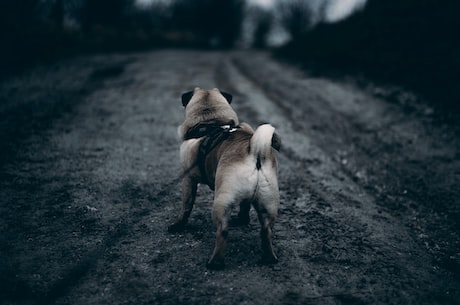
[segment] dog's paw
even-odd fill
[[[181,232],[183,231],[185,227],[185,223],[181,222],[176,222],[168,227],[168,232],[171,233],[176,233]]]

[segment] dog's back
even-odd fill
[[[273,189],[275,193],[278,193],[277,178],[277,162],[274,154],[272,150],[272,144],[275,130],[270,124],[265,124],[258,127],[255,132],[252,129],[248,124],[241,123],[241,128],[219,147],[214,151],[208,155],[206,162],[206,173],[215,183],[217,192],[223,188],[228,189],[230,188],[238,190],[231,192],[246,200],[267,188]]]

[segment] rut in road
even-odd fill
[[[281,93],[277,97],[277,101],[270,99],[270,93],[265,93],[262,87],[244,73],[240,66],[245,57],[236,57],[227,61],[220,70],[220,77],[223,87],[237,93],[238,99],[234,106],[238,113],[245,113],[249,122],[270,122],[276,127],[283,140],[283,147],[280,158],[282,203],[280,214],[282,225],[277,227],[278,243],[281,249],[290,249],[293,253],[286,254],[299,259],[299,268],[304,267],[305,274],[311,273],[311,267],[302,264],[302,260],[311,253],[311,249],[306,251],[304,244],[292,247],[290,237],[299,236],[299,231],[307,235],[312,234],[308,239],[318,238],[318,232],[309,231],[311,214],[315,218],[313,222],[323,221],[326,225],[332,221],[336,227],[321,239],[322,252],[333,252],[335,262],[353,265],[357,257],[371,260],[382,266],[389,265],[396,269],[416,274],[430,263],[430,256],[423,256],[414,261],[411,256],[414,252],[423,253],[423,249],[417,244],[402,223],[381,209],[376,203],[377,198],[362,185],[358,183],[342,165],[340,160],[334,160],[330,153],[321,149],[318,143],[324,144],[324,140],[316,141],[309,136],[310,118],[307,112],[295,108],[295,104],[286,102]],[[330,122],[332,128],[348,117],[342,117],[323,103],[320,111],[328,111],[329,116],[333,116],[335,120]],[[359,253],[351,253],[344,248],[348,242],[359,244]],[[306,90],[301,99],[307,104],[309,99],[319,98]],[[321,296],[332,292],[328,288],[320,292]],[[374,290],[370,291],[364,290],[360,292],[376,294],[380,293]],[[331,242],[329,234],[336,235]],[[407,256],[401,260],[402,252]],[[355,233],[347,236],[350,231]]]

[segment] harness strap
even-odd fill
[[[206,136],[212,135],[216,130],[220,130],[229,126],[230,128],[234,128],[235,124],[233,120],[225,124],[219,123],[219,122],[215,120],[210,120],[212,121],[202,122],[192,127],[186,132],[184,136],[184,140],[188,140],[194,138],[200,138]]]
[[[234,125],[232,120],[231,124],[225,125],[217,125],[214,123],[201,123],[193,127],[185,134],[184,139],[187,140],[187,139],[204,137],[199,146],[197,158],[196,162],[199,168],[201,176],[204,182],[209,185],[209,187],[214,191],[214,181],[209,180],[206,174],[206,170],[205,166],[206,156],[217,146],[229,137],[232,132],[236,131],[238,127]]]

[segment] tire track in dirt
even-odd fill
[[[151,280],[155,273],[146,274],[144,268],[150,269],[158,264],[169,270],[171,264],[176,268],[181,264],[170,263],[167,259],[174,257],[174,252],[183,247],[179,242],[186,239],[184,235],[170,236],[166,232],[167,222],[176,216],[180,200],[178,189],[179,172],[176,158],[179,144],[176,138],[176,129],[182,115],[182,106],[180,102],[180,93],[196,86],[197,74],[204,74],[206,79],[209,64],[206,57],[198,58],[199,62],[184,70],[177,69],[169,70],[169,66],[186,67],[189,60],[187,55],[172,51],[141,55],[129,66],[121,77],[107,82],[103,88],[89,97],[91,106],[79,109],[80,122],[73,122],[68,134],[57,140],[60,149],[90,151],[79,156],[84,166],[76,168],[77,172],[85,171],[92,164],[86,160],[93,150],[98,151],[97,163],[86,176],[87,181],[83,188],[92,185],[93,190],[75,193],[77,200],[98,215],[97,221],[102,227],[94,236],[99,240],[94,247],[88,246],[83,249],[78,260],[59,271],[58,280],[51,283],[36,296],[38,304],[68,302],[74,298],[81,300],[91,300],[88,291],[105,289],[112,290],[117,284],[124,288],[114,293],[133,294],[124,285],[140,283],[139,289],[143,289],[147,280],[137,278],[140,274]],[[162,295],[162,289],[169,290],[167,281],[165,287],[153,291],[155,298],[168,298],[169,293]],[[202,229],[192,223],[188,232],[200,238]],[[108,273],[114,278],[98,288],[98,277],[106,278]],[[207,239],[211,245],[213,228],[208,220],[207,229]],[[127,268],[131,263],[126,261],[127,257],[141,262],[142,271],[137,265]],[[194,221],[199,223],[201,215],[210,212],[206,209],[195,213]],[[148,265],[149,259],[143,247],[150,247],[152,265]],[[126,274],[119,274],[118,269],[126,269]],[[131,295],[134,303],[138,303],[136,295]],[[176,111],[161,108],[172,106]],[[153,122],[164,125],[151,126]],[[211,81],[202,79],[203,84]],[[148,152],[153,153],[150,160]],[[126,284],[120,282],[126,278]]]
[[[59,229],[46,225],[40,226],[36,224],[50,219],[63,218],[67,221],[73,221],[84,213],[83,209],[76,209],[74,215],[70,216],[73,212],[67,213],[65,204],[72,196],[69,191],[71,187],[69,182],[62,174],[62,168],[57,170],[56,162],[69,162],[56,151],[51,139],[56,127],[60,122],[73,119],[75,111],[85,102],[86,98],[99,89],[105,81],[122,73],[124,65],[129,64],[129,59],[114,56],[107,60],[95,57],[66,60],[63,64],[50,67],[38,67],[28,73],[24,73],[2,83],[0,99],[1,103],[2,131],[0,135],[2,142],[8,144],[2,152],[0,163],[2,192],[1,198],[2,218],[2,235],[1,240],[2,258],[1,274],[2,290],[0,296],[6,303],[15,298],[28,303],[51,304],[85,273],[99,249],[94,250],[84,259],[63,273],[50,286],[47,279],[38,284],[19,276],[24,265],[29,264],[31,259],[24,259],[27,255],[27,249],[39,233],[49,231],[50,237],[39,238],[47,240]],[[30,251],[30,257],[39,256],[45,246],[37,243],[35,251]],[[87,223],[83,222],[82,227],[92,223],[92,219],[86,219]],[[35,272],[32,276],[40,279],[41,275]],[[110,244],[112,238],[108,237],[105,244]],[[4,258],[7,253],[16,253]],[[50,289],[41,289],[48,285]],[[27,270],[33,272],[38,270]],[[61,183],[56,182],[61,179]]]
[[[243,109],[253,107],[248,113],[252,120],[271,122],[276,126],[283,140],[281,167],[287,166],[286,174],[304,169],[304,174],[295,178],[295,185],[304,180],[303,186],[291,191],[289,185],[281,183],[282,197],[286,204],[280,211],[281,216],[292,217],[286,225],[298,231],[308,228],[308,222],[302,222],[297,215],[305,216],[305,210],[318,212],[332,223],[338,223],[337,231],[332,230],[329,234],[338,234],[345,239],[353,239],[351,247],[345,247],[339,242],[329,243],[323,239],[324,258],[333,252],[336,256],[332,261],[325,258],[329,265],[338,261],[347,264],[347,257],[358,257],[364,253],[363,262],[370,260],[382,270],[370,274],[371,282],[382,276],[378,285],[366,285],[371,293],[383,296],[391,290],[395,293],[400,293],[398,286],[413,282],[436,281],[431,271],[425,267],[431,264],[431,258],[414,238],[413,233],[397,219],[381,208],[377,201],[381,200],[373,190],[363,186],[352,171],[344,165],[344,159],[334,157],[334,147],[341,147],[348,139],[359,136],[363,131],[363,123],[350,126],[349,122],[354,122],[357,109],[344,105],[331,108],[330,104],[339,103],[333,100],[325,101],[323,96],[315,94],[318,89],[328,90],[327,85],[310,91],[307,86],[300,97],[295,83],[275,83],[272,78],[251,67],[255,62],[243,54],[235,56],[223,69],[228,75],[223,78],[223,83],[239,92],[244,103]],[[380,128],[389,119],[398,119],[397,114],[390,118],[387,114],[379,120],[371,121],[371,131]],[[378,119],[384,109],[374,109],[375,113],[364,113],[365,121],[371,118]],[[310,138],[309,131],[313,129],[319,129],[324,138]],[[419,292],[411,292],[407,295],[401,294],[402,298],[418,297]],[[270,88],[258,85],[269,80],[271,84]],[[291,88],[298,94],[293,98],[290,92]],[[323,296],[331,292],[327,288],[322,291]],[[320,149],[325,145],[331,146],[327,151]],[[264,63],[270,68],[269,60],[265,58]],[[371,161],[364,155],[360,156],[367,162]],[[258,73],[248,73],[248,69],[253,69]],[[452,288],[448,288],[444,291],[449,295]],[[398,277],[391,273],[397,269]],[[252,74],[259,74],[257,79],[253,78]],[[306,101],[317,100],[311,105]],[[357,249],[360,253],[349,254]],[[348,227],[344,232],[341,226]],[[338,136],[330,137],[331,133]],[[393,266],[386,271],[387,266]],[[288,234],[293,235],[293,230]],[[294,202],[294,206],[288,207]]]
[[[245,92],[244,102],[257,109],[259,113],[256,120],[260,122],[266,121],[271,122],[277,127],[284,140],[282,153],[288,159],[289,167],[295,168],[300,162],[311,176],[306,178],[308,182],[314,184],[314,191],[324,200],[332,202],[336,200],[335,196],[344,197],[356,204],[340,207],[345,209],[352,208],[348,212],[361,218],[363,223],[372,224],[374,233],[380,238],[389,236],[385,232],[404,231],[394,225],[383,224],[375,218],[390,219],[389,215],[379,210],[372,195],[355,182],[330,155],[315,144],[311,137],[307,133],[307,129],[301,122],[299,116],[302,112],[293,110],[281,102],[275,103],[264,94],[262,90],[247,77],[243,76],[237,65],[229,64],[227,69],[233,76],[238,92]],[[321,189],[327,189],[336,195],[327,194]],[[354,211],[357,203],[359,209]],[[291,115],[296,112],[296,117]],[[332,112],[329,108],[328,112]]]
[[[161,190],[148,184],[142,185],[116,175],[123,172],[112,169],[114,164],[105,165],[116,159],[119,165],[127,161],[123,156],[124,144],[116,139],[125,126],[120,126],[128,118],[137,119],[136,110],[122,100],[124,90],[133,84],[129,75],[123,75],[123,65],[127,65],[138,59],[132,56],[114,56],[106,58],[94,56],[89,60],[92,64],[90,69],[84,64],[80,69],[73,67],[86,60],[82,58],[72,65],[72,70],[61,67],[54,72],[42,68],[45,78],[62,78],[73,86],[79,86],[80,79],[74,84],[67,73],[76,69],[76,75],[84,74],[85,93],[73,97],[72,111],[64,112],[55,109],[53,121],[49,121],[49,116],[41,114],[30,119],[35,124],[47,123],[48,129],[36,133],[33,142],[23,138],[23,150],[18,152],[2,173],[12,176],[12,182],[2,181],[4,197],[10,204],[2,202],[3,216],[20,219],[24,222],[14,228],[13,220],[3,224],[10,239],[9,243],[12,249],[21,249],[21,255],[13,255],[3,270],[17,279],[7,287],[6,300],[17,298],[35,304],[53,304],[81,283],[103,258],[108,250],[117,246],[139,222],[149,215],[150,208],[138,203],[143,198],[159,207],[162,200]],[[52,94],[64,100],[69,92],[64,89],[56,87]],[[74,262],[60,257],[60,253],[71,252],[77,245],[82,247],[73,251]],[[152,119],[148,112],[140,121],[148,127]],[[35,82],[18,82],[27,91]],[[39,86],[35,86],[36,93],[39,97],[47,92]],[[126,111],[114,118],[115,107]],[[80,240],[76,240],[79,225],[83,233]],[[37,98],[37,108],[47,101]],[[110,206],[118,205],[122,212],[113,212],[117,209]],[[23,293],[15,287],[22,287],[25,296],[19,296]],[[38,262],[43,261],[42,266],[37,266],[33,258]],[[146,174],[146,168],[136,174]],[[22,244],[15,240],[28,240]],[[57,266],[51,262],[61,260]],[[34,239],[43,244],[33,244]],[[162,138],[161,132],[154,136]],[[15,203],[19,199],[23,206]],[[16,104],[19,112],[24,111]],[[17,270],[19,265],[24,271]],[[124,176],[130,176],[127,170]],[[24,270],[25,265],[32,266]],[[122,199],[124,206],[119,205]]]
[[[335,193],[340,193],[348,197],[350,200],[368,208],[368,212],[360,209],[358,213],[363,213],[364,223],[371,223],[375,222],[375,215],[380,214],[377,210],[375,204],[369,205],[365,205],[362,203],[376,200],[367,191],[363,189],[350,178],[343,174],[339,164],[336,163],[329,155],[313,144],[311,138],[303,132],[306,129],[295,121],[290,115],[293,111],[288,109],[288,116],[283,115],[286,111],[286,106],[281,106],[266,97],[264,93],[246,77],[241,74],[234,65],[228,64],[227,71],[232,74],[233,80],[237,85],[233,88],[239,92],[245,92],[241,94],[246,107],[254,107],[259,113],[255,116],[256,110],[251,114],[252,120],[261,123],[265,121],[273,123],[277,128],[283,139],[283,149],[281,153],[288,161],[287,167],[295,168],[300,162],[306,170],[306,173],[311,175],[311,177],[306,177],[307,181],[315,185],[315,195],[321,197],[324,201],[326,197],[330,197],[329,200],[333,201],[331,196],[326,194],[319,196],[320,193],[325,193],[320,189],[325,188],[331,189]],[[381,228],[381,223],[374,223],[375,231],[387,231],[389,228]],[[379,215],[383,218],[388,218],[389,216]],[[378,233],[379,237],[387,234]],[[345,189],[349,189],[347,193],[343,194]],[[401,228],[394,228],[396,232]],[[239,108],[239,104],[234,107]],[[329,179],[333,181],[325,181]],[[317,183],[321,181],[324,183]]]

